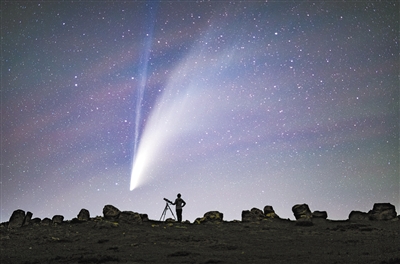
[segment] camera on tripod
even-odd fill
[[[172,202],[166,198],[163,199],[168,203],[172,204]]]

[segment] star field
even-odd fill
[[[306,202],[312,210],[327,210],[329,219],[347,219],[351,210],[369,211],[375,202],[390,202],[400,210],[399,149],[399,7],[398,1],[337,3],[333,2],[189,1],[147,1],[35,2],[3,1],[2,5],[1,130],[1,222],[8,221],[13,210],[22,209],[42,218],[60,214],[71,220],[84,207],[94,216],[102,214],[103,205],[111,204],[123,210],[147,213],[151,219],[158,220],[165,206],[164,197],[173,200],[179,192],[187,203],[182,218],[193,221],[208,211],[219,210],[226,220],[241,219],[241,211],[272,205],[279,216],[293,219],[292,205]],[[138,178],[138,185],[130,192],[131,173],[136,163],[142,165],[142,171],[131,175]]]

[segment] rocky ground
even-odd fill
[[[65,222],[62,215],[57,215],[50,219],[32,218],[32,213],[19,210],[14,211],[9,222],[0,224],[0,239],[1,245],[0,258],[1,264],[14,263],[193,263],[362,263],[400,263],[400,221],[394,206],[388,203],[374,204],[373,209],[367,213],[356,211],[351,212],[347,221],[327,221],[327,213],[323,211],[316,211],[312,213],[307,204],[297,204],[292,209],[297,221],[280,219],[271,206],[265,206],[263,211],[256,208],[242,212],[242,221],[223,222],[223,213],[216,211],[207,212],[202,218],[195,219],[194,223],[187,222],[179,223],[171,219],[164,221],[149,220],[146,214],[141,214],[129,211],[122,211],[111,205],[106,205],[103,210],[103,217],[90,218],[89,210],[82,209],[74,219]]]
[[[334,263],[400,263],[400,221],[362,221],[356,222],[323,220],[313,221],[313,226],[298,226],[295,221],[273,219],[254,222],[207,222],[199,224],[150,221],[132,224],[124,222],[120,223],[99,218],[79,223],[70,221],[53,225],[30,225],[11,229],[4,225],[0,227],[1,249],[1,263],[165,263]]]

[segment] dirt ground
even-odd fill
[[[392,263],[400,263],[400,221],[371,221],[357,222],[320,220],[314,222],[314,226],[297,226],[295,221],[283,220],[273,220],[250,223],[238,222],[226,222],[197,224],[150,221],[139,224],[118,223],[93,218],[89,222],[77,223],[65,221],[61,224],[47,226],[31,225],[9,230],[4,223],[0,226],[1,263],[113,263]]]

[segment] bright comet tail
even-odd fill
[[[207,85],[207,81],[212,81],[217,86],[224,82],[225,86],[229,81],[225,80],[223,76],[219,76],[217,81],[214,73],[224,67],[229,71],[228,65],[232,65],[233,54],[231,49],[227,49],[215,58],[220,63],[214,63],[210,65],[208,61],[204,61],[200,63],[202,56],[202,51],[201,47],[196,47],[191,54],[186,57],[174,71],[155,107],[151,113],[142,134],[133,162],[131,176],[130,191],[143,184],[151,178],[154,171],[163,166],[163,162],[170,162],[172,158],[171,155],[165,153],[165,148],[177,140],[178,142],[184,138],[191,140],[200,134],[204,134],[204,128],[214,129],[222,125],[215,122],[217,116],[222,115],[226,115],[227,111],[226,103],[222,103],[219,99],[222,95],[213,86]],[[203,75],[199,77],[198,72],[203,69],[207,69]],[[194,142],[192,146],[197,145]]]

